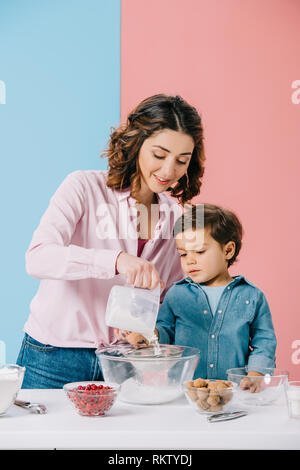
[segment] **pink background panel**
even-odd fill
[[[297,91],[292,88],[292,83],[300,78],[300,2],[296,0],[155,0],[148,1],[123,0],[121,30],[121,120],[143,98],[158,93],[179,94],[196,107],[202,115],[205,131],[207,161],[201,194],[194,202],[208,202],[218,204],[235,211],[243,223],[245,234],[239,260],[231,269],[231,275],[241,273],[265,292],[270,305],[278,340],[277,367],[288,369],[292,378],[300,378],[300,334],[299,237],[300,107],[299,91],[297,96],[299,104],[293,102],[292,97]]]

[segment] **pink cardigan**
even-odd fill
[[[113,333],[113,329],[105,325],[105,309],[110,290],[113,285],[126,285],[125,275],[115,274],[115,264],[118,254],[123,251],[136,256],[138,245],[137,225],[136,200],[130,196],[130,190],[119,191],[108,188],[106,184],[107,171],[92,170],[82,171],[78,170],[68,175],[56,191],[34,234],[26,254],[26,269],[29,275],[41,280],[38,290],[30,304],[30,314],[24,326],[24,331],[40,342],[63,347],[94,347],[107,346],[118,342]],[[171,198],[165,194],[159,194],[160,218],[155,229],[154,238],[148,241],[144,247],[141,256],[154,264],[166,286],[161,296],[161,302],[167,290],[183,276],[172,233],[173,223],[182,212],[181,207]]]

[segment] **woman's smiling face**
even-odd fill
[[[186,173],[194,147],[194,142],[191,136],[182,132],[165,129],[153,135],[144,141],[140,149],[138,160],[142,178],[141,177],[142,190],[146,188],[155,193],[159,193],[165,191],[173,185]]]

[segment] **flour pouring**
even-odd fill
[[[106,311],[106,324],[111,327],[127,330],[138,333],[144,336],[149,342],[154,344],[157,352],[159,355],[159,345],[154,331],[160,302],[160,284],[154,290],[125,286],[113,286],[108,299]]]

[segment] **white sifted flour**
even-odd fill
[[[144,404],[156,404],[165,403],[174,400],[183,394],[179,386],[172,386],[168,385],[164,386],[154,386],[146,385],[139,383],[133,378],[129,378],[129,379],[122,383],[120,396],[120,400],[131,403]]]

